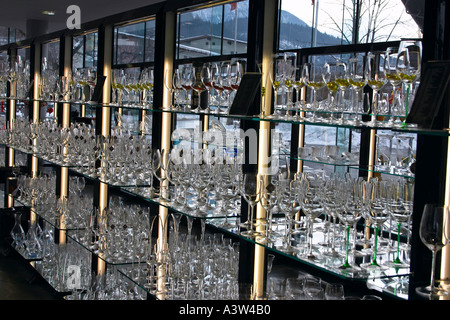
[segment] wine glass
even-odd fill
[[[289,177],[279,180],[278,185],[277,191],[278,197],[277,202],[279,207],[283,212],[287,223],[285,232],[284,239],[282,246],[278,247],[279,250],[285,252],[291,252],[293,249],[290,244],[291,230],[292,226],[292,222],[296,213],[300,211],[301,205],[301,183],[304,181],[297,179],[290,179]]]
[[[226,113],[229,109],[231,105],[231,95],[233,91],[232,85],[231,72],[232,72],[231,67],[231,62],[229,61],[224,61],[223,63],[222,61],[220,68],[221,68],[220,72],[221,82],[223,89],[224,92],[226,92],[226,104],[225,102],[226,107],[224,112],[222,113]]]
[[[174,95],[175,89],[174,81],[175,77],[174,74],[171,78],[169,75],[169,70],[166,70],[165,77],[164,77],[165,79],[164,84],[166,88],[170,93],[171,101],[171,105],[169,106],[169,110],[173,110],[175,107],[175,99]]]
[[[421,52],[422,50],[421,41],[412,39],[413,40],[403,40],[400,42],[397,59],[396,68],[397,73],[401,80],[403,88],[403,95],[404,97],[403,102],[405,109],[404,120],[402,123],[402,127],[406,126],[406,118],[409,112],[411,89],[411,85],[418,79],[420,75],[421,65]]]
[[[259,179],[257,173],[245,173],[243,178],[242,185],[242,195],[247,202],[249,206],[249,216],[246,222],[245,222],[240,225],[248,230],[244,231],[241,231],[241,234],[245,236],[250,236],[254,235],[253,226],[254,208],[260,199],[260,192],[258,184]]]
[[[366,57],[365,75],[368,85],[372,88],[373,92],[372,108],[372,117],[371,124],[375,125],[377,121],[376,117],[379,112],[379,93],[386,83],[387,82],[385,70],[383,66],[385,57],[380,54],[369,53]]]
[[[216,113],[221,113],[222,94],[224,90],[224,88],[222,84],[221,69],[219,63],[216,63],[212,65],[211,70],[211,74],[212,86],[217,93],[216,101],[217,105]]]
[[[341,115],[339,121],[340,122],[344,122],[344,113],[346,109],[346,103],[345,94],[350,85],[349,80],[348,72],[348,68],[346,63],[342,61],[338,61],[336,64],[336,72],[335,81],[339,88],[339,91],[337,107],[338,111]]]
[[[305,63],[302,70],[304,82],[305,82],[306,86],[313,90],[313,100],[311,105],[312,115],[311,121],[316,123],[317,117],[317,112],[319,109],[319,103],[317,99],[317,94],[318,90],[325,86],[325,83],[323,79],[320,71],[315,63]]]
[[[327,87],[328,91],[328,96],[327,109],[330,113],[328,122],[332,123],[335,122],[334,114],[337,110],[336,97],[336,93],[339,89],[339,86],[336,81],[336,64],[326,62],[323,67],[322,72],[323,79]]]
[[[449,218],[449,210],[448,206],[442,206],[434,204],[425,204],[419,230],[420,238],[423,243],[432,253],[431,277],[429,286],[419,287],[416,288],[416,292],[420,295],[429,297],[431,299],[441,296],[449,295],[449,292],[438,286],[436,286],[435,275],[436,258],[437,252],[449,243],[449,224],[448,226]]]
[[[374,225],[374,236],[373,257],[371,262],[365,263],[360,266],[364,268],[370,270],[378,270],[383,269],[383,266],[379,264],[377,260],[379,233],[381,228],[383,224],[387,221],[389,212],[386,208],[385,202],[388,190],[386,181],[382,181],[374,177],[366,186],[366,193],[368,197],[368,205],[367,210],[363,210],[364,218]]]
[[[392,86],[392,90],[393,102],[391,108],[391,114],[390,125],[396,125],[401,121],[396,121],[392,118],[395,118],[394,111],[393,113],[394,103],[396,108],[402,108],[401,103],[396,104],[401,101],[399,92],[399,88],[401,84],[401,79],[397,72],[396,68],[398,53],[398,48],[394,47],[390,47],[386,49],[384,63],[385,76],[388,83]]]
[[[362,90],[367,83],[367,79],[365,78],[363,66],[364,66],[363,60],[363,56],[356,56],[351,58],[348,65],[349,69],[349,83],[353,90],[354,94],[353,96],[352,107],[353,119],[349,122],[356,125],[359,124],[359,120],[358,116]]]
[[[320,176],[312,173],[304,176],[304,181],[305,185],[304,186],[303,201],[302,208],[305,214],[308,219],[308,247],[307,259],[315,259],[316,257],[313,253],[313,245],[312,241],[313,237],[313,228],[315,219],[321,215],[323,211],[322,205],[320,197],[321,188],[321,184],[322,180]]]
[[[412,212],[408,206],[408,203],[412,202],[413,198],[413,188],[410,187],[411,183],[406,181],[395,181],[390,184],[388,188],[387,199],[387,207],[389,211],[390,216],[397,224],[397,243],[396,258],[392,261],[388,261],[387,265],[398,268],[404,267],[405,269],[410,265],[404,262],[400,259],[400,245],[401,227],[402,223],[408,222]]]
[[[86,78],[87,84],[89,87],[89,102],[92,102],[93,95],[95,86],[96,86],[97,76],[97,72],[95,68],[88,68],[86,71]]]
[[[278,104],[279,106],[278,100],[278,96],[283,83],[284,75],[284,59],[282,56],[275,58],[275,60],[271,62],[271,68],[272,72],[269,73],[269,75],[272,86],[274,92],[274,96],[273,100],[274,102],[273,107],[274,111],[273,112],[268,118],[274,118],[272,119],[278,118],[277,112]]]
[[[185,103],[185,110],[191,103],[191,98],[193,81],[192,72],[192,65],[184,65],[183,67],[182,65],[181,78],[181,84],[184,90],[185,94],[185,100],[184,105]]]
[[[354,265],[350,264],[349,259],[350,231],[350,229],[353,225],[353,231],[356,232],[356,224],[362,216],[362,212],[364,209],[364,203],[363,199],[365,182],[359,179],[354,179],[346,183],[345,188],[346,192],[343,196],[345,200],[344,201],[344,210],[339,211],[338,215],[340,222],[344,224],[346,229],[346,233],[345,260],[344,264],[340,266],[340,269],[346,270],[346,272],[351,271],[359,271],[359,268]]]
[[[209,112],[210,108],[210,92],[212,88],[213,79],[212,74],[212,72],[210,64],[206,63],[202,66],[200,77],[201,75],[201,80],[208,94],[208,100],[206,110],[205,112]]]
[[[303,102],[300,96],[301,90],[305,85],[302,75],[302,71],[301,68],[296,67],[294,73],[295,71],[295,75],[293,83],[293,87],[295,91],[295,107],[296,113],[295,117],[296,119],[300,119],[301,112],[303,108]]]

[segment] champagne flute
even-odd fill
[[[436,256],[438,251],[439,251],[449,243],[449,235],[448,233],[449,227],[448,223],[449,219],[449,210],[448,206],[441,206],[434,204],[425,204],[419,230],[420,238],[423,243],[432,253],[431,277],[429,286],[421,287],[417,287],[416,291],[419,295],[428,297],[431,299],[450,294],[449,292],[438,286],[436,286],[435,276]]]

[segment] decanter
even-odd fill
[[[18,251],[20,252],[23,248],[25,239],[25,233],[22,227],[21,222],[21,213],[18,213],[14,214],[15,219],[15,223],[10,233],[11,236],[13,240],[12,246]]]
[[[42,258],[43,251],[42,250],[42,244],[37,234],[37,230],[36,226],[37,222],[31,223],[30,221],[28,231],[26,235],[25,242],[26,249],[27,253],[29,259],[37,259]]]

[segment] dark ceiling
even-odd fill
[[[71,5],[75,5],[79,6],[81,14],[81,24],[126,11],[151,5],[155,3],[162,2],[162,0],[12,0],[0,10],[0,25],[17,28],[25,32],[27,38],[41,34],[65,29],[67,20],[71,16],[67,12],[67,8]],[[52,16],[41,14],[45,10],[54,10],[56,14]],[[27,22],[28,24],[28,32],[27,29]]]
[[[27,39],[42,34],[65,29],[67,20],[71,14],[66,12],[68,7],[74,4],[79,6],[81,14],[81,24],[126,11],[147,6],[164,1],[165,0],[11,0],[0,12],[0,25],[17,28],[25,32]],[[404,4],[407,10],[421,27],[423,23],[423,12],[425,0],[401,0]],[[41,13],[45,10],[51,10],[57,13],[53,16],[48,16]]]

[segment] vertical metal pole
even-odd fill
[[[273,71],[271,64],[274,48],[275,35],[276,25],[275,25],[278,9],[277,0],[265,0],[263,1],[253,1],[253,11],[248,14],[260,18],[256,20],[256,29],[250,29],[257,33],[251,35],[256,39],[257,35],[262,33],[262,44],[259,51],[253,52],[253,57],[249,57],[250,62],[252,58],[257,62],[261,60],[262,82],[262,86],[265,87],[264,94],[261,100],[257,100],[261,115],[271,114],[272,91],[269,82],[269,74]],[[272,137],[271,130],[271,122],[267,121],[259,121],[259,128],[258,157],[258,173],[267,183],[274,163],[269,161],[270,157],[273,156],[271,150],[271,141]],[[266,264],[266,251],[264,246],[260,245],[254,245],[253,275],[253,298],[260,299],[264,298],[265,286]],[[266,212],[259,201],[256,210],[256,217],[257,221],[262,221],[266,220]],[[259,224],[256,231],[265,233],[266,224]],[[261,238],[256,238],[256,242],[264,240]],[[263,187],[260,184],[259,188]],[[250,151],[253,151],[251,147]]]
[[[11,128],[14,126],[16,117],[16,100],[10,99],[7,105],[7,124]],[[15,166],[15,150],[12,148],[6,147],[5,158],[6,156],[5,163],[6,165],[11,168]],[[17,48],[13,47],[8,50],[9,62],[12,67],[16,59],[17,55]],[[9,82],[8,89],[8,96],[15,96],[16,82]],[[13,198],[11,194],[7,194],[5,199],[7,207],[14,207],[14,202]]]
[[[59,74],[62,76],[68,76],[71,69],[72,63],[72,36],[63,36],[60,40],[60,67]],[[60,170],[58,185],[59,183],[59,199],[67,199],[69,195],[69,174],[68,167],[62,166],[58,169]],[[70,129],[70,103],[62,103],[60,107],[61,109],[60,111],[61,119],[58,119],[62,129]],[[66,243],[67,239],[67,233],[65,229],[65,220],[63,216],[61,216],[59,228],[60,228],[59,237],[59,243],[61,244]],[[66,147],[63,147],[62,154],[66,155],[68,151]]]
[[[106,77],[102,93],[102,103],[106,105],[110,103],[111,91],[111,76],[113,45],[113,25],[106,25],[99,28],[98,47],[99,48],[98,55],[99,58],[97,66],[97,73]],[[97,107],[96,134],[98,136],[109,137],[111,127],[111,118],[110,107]],[[108,185],[102,182],[98,182],[96,193],[97,193],[95,206],[98,210],[99,215],[103,215],[108,205],[109,195],[109,190]],[[104,274],[106,270],[106,262],[100,256],[97,260],[97,274]]]

